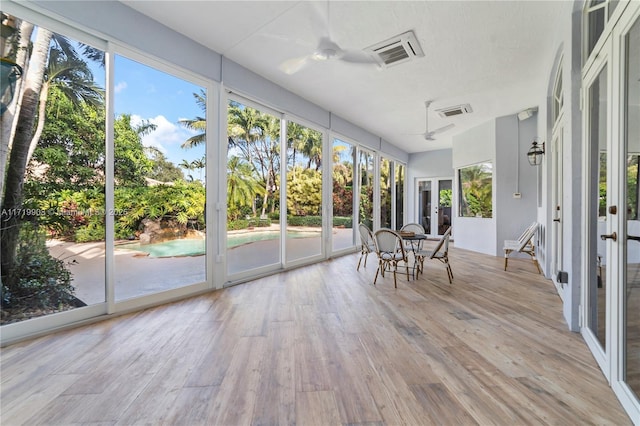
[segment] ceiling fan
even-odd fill
[[[287,60],[280,64],[279,68],[287,74],[294,74],[313,62],[320,62],[334,60],[338,60],[350,63],[373,64],[377,64],[376,60],[368,54],[361,50],[355,49],[343,49],[331,38],[330,31],[330,20],[329,1],[327,1],[326,19],[323,18],[322,27],[325,34],[319,38],[317,45],[314,51],[304,56]]]
[[[447,125],[430,131],[428,124],[428,120],[429,108],[433,101],[429,100],[425,102],[426,111],[425,122],[425,132],[423,133],[424,139],[430,141],[435,140],[435,135],[446,131],[454,127],[456,125],[452,123]]]

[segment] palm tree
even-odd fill
[[[185,159],[184,159],[177,165],[180,167],[186,170],[187,171],[191,171],[194,169],[193,164],[193,163]],[[191,179],[189,180],[193,180],[193,178],[191,174],[189,173],[187,173],[187,177]]]
[[[16,111],[14,131],[7,135],[3,131],[0,151],[8,151],[10,146],[9,161],[1,207],[3,211],[15,211],[22,207],[24,179],[28,162],[39,139],[46,118],[45,109],[50,89],[54,86],[74,102],[84,101],[99,105],[103,100],[103,93],[93,84],[93,77],[86,63],[82,60],[69,40],[44,28],[38,28],[30,55],[25,57],[23,66],[26,70],[19,95],[21,99],[20,106]],[[2,257],[1,265],[3,277],[11,276],[14,268],[20,223],[17,216],[11,216],[4,222],[0,233]],[[18,44],[24,44],[22,38]]]
[[[227,204],[230,209],[233,205],[238,207],[247,206],[252,206],[254,217],[256,214],[254,199],[256,195],[264,192],[264,188],[256,178],[255,173],[251,165],[244,160],[236,156],[231,156],[227,163]]]
[[[194,160],[191,163],[192,168],[195,170],[199,170],[199,180],[203,182],[203,174],[202,176],[203,171],[206,166],[206,158],[204,155],[202,158]]]
[[[39,99],[38,122],[29,149],[27,164],[30,159],[43,131],[46,116],[45,112],[47,100],[51,89],[55,87],[77,107],[82,102],[90,105],[99,106],[104,104],[104,90],[98,87],[93,80],[93,76],[86,62],[75,55],[69,56],[67,52],[55,46],[50,49],[48,63]],[[59,41],[66,39],[60,37]]]
[[[6,180],[5,192],[2,205],[2,211],[17,211],[21,208],[23,199],[23,184],[38,105],[39,96],[43,85],[50,44],[53,35],[51,31],[40,28],[33,43],[33,48],[26,74],[24,78],[21,107],[19,112],[15,135],[12,143],[6,141],[6,146],[11,146],[9,163]],[[20,224],[17,215],[12,215],[5,219],[0,234],[0,246],[2,254],[1,265],[3,280],[5,284],[13,274],[16,258],[16,253]],[[5,145],[4,140],[1,145]]]
[[[280,129],[280,120],[273,116],[261,112],[253,108],[247,107],[236,102],[230,102],[228,113],[229,149],[237,149],[248,163],[253,165],[255,169],[259,174],[266,191],[264,193],[261,216],[265,216],[269,198],[275,191],[279,171],[280,153],[279,141]],[[276,204],[271,204],[273,209]]]
[[[193,119],[182,119],[178,122],[188,129],[200,132],[186,140],[181,146],[182,148],[189,149],[202,144],[206,142],[206,118],[198,116]],[[194,98],[196,99],[196,103],[206,115],[206,93],[204,89],[201,89],[199,94],[197,93],[193,93]]]

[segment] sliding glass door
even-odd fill
[[[227,200],[227,273],[231,276],[252,270],[268,267],[279,267],[281,263],[280,206],[280,144],[281,118],[255,105],[248,105],[240,101],[230,100],[228,104],[228,123],[227,188],[226,192]]]
[[[207,93],[205,89],[184,79],[120,55],[115,55],[114,78],[116,84],[114,134],[114,167],[115,297],[116,301],[162,292],[206,281],[206,225],[205,216],[206,194],[206,160],[205,110]]]
[[[290,262],[322,254],[323,219],[322,215],[323,191],[322,167],[323,133],[289,120],[287,126],[286,190],[286,261]]]

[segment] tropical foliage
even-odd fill
[[[64,263],[50,255],[45,242],[48,236],[79,242],[105,240],[106,135],[104,91],[95,81],[91,70],[104,65],[104,53],[15,17],[2,14],[2,53],[25,71],[16,82],[13,100],[3,102],[0,148],[0,189],[2,218],[0,230],[2,279],[1,296],[4,322],[8,311],[13,313],[39,309],[42,314],[72,306],[78,302],[73,296],[72,277]],[[114,119],[114,156],[115,204],[114,212],[116,238],[127,238],[138,235],[143,219],[170,219],[185,227],[204,229],[205,189],[201,179],[186,183],[182,170],[167,159],[159,150],[143,146],[142,138],[157,129],[155,125],[123,113]],[[204,171],[204,158],[190,163],[191,170]],[[203,119],[185,121],[184,125],[199,130]],[[195,146],[202,141],[197,135],[187,142]],[[196,96],[196,103],[204,98]]]
[[[487,162],[459,169],[460,197],[459,210],[460,208],[460,216],[488,218],[492,218],[492,163]]]

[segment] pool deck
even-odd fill
[[[119,250],[116,245],[114,267],[115,296],[118,301],[206,281],[206,256],[187,256],[154,258],[143,253],[124,249]],[[47,244],[51,255],[64,261],[72,274],[77,297],[88,305],[105,302],[105,242],[75,243],[51,240]],[[279,264],[280,250],[279,240],[264,240],[227,249],[227,269],[229,275],[267,265]],[[296,260],[320,253],[321,242],[319,234],[317,237],[287,239],[286,253],[293,253]],[[352,237],[352,228],[333,228],[333,242],[340,247],[348,247]]]

